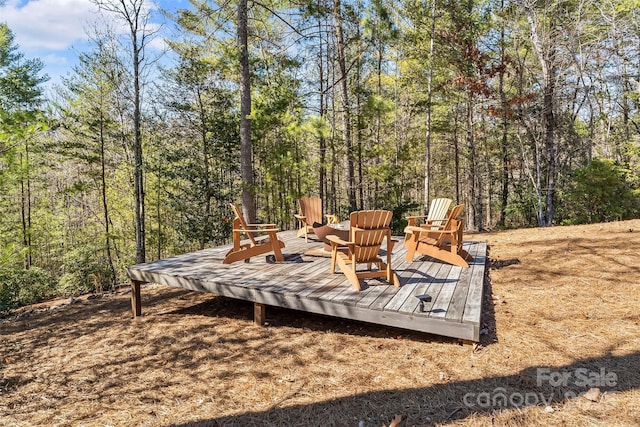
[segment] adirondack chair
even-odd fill
[[[305,242],[308,242],[308,234],[314,234],[313,228],[314,224],[323,224],[322,203],[322,199],[318,197],[305,197],[298,200],[298,202],[300,209],[300,214],[294,214],[300,226],[297,234],[298,238],[304,234]],[[324,216],[329,224],[334,223],[338,223],[338,219],[336,215],[332,214],[326,214]]]
[[[407,216],[408,226],[418,226],[418,221],[422,221],[425,225],[429,225],[433,226],[433,229],[437,229],[445,224],[447,219],[452,200],[448,198],[434,198],[431,203],[427,215]]]
[[[429,256],[436,259],[461,267],[469,267],[468,262],[474,259],[462,248],[463,240],[463,220],[459,217],[464,209],[464,205],[460,204],[451,209],[444,225],[437,227],[430,224],[425,224],[421,226],[416,226],[410,225],[405,228],[405,233],[407,237],[405,240],[405,247],[407,248],[406,261],[411,262],[416,253]]]
[[[349,242],[334,235],[327,236],[332,248],[331,273],[335,273],[336,262],[342,271],[356,290],[361,291],[360,279],[384,278],[398,288],[400,284],[397,276],[391,267],[391,259],[393,246],[397,242],[391,238],[391,232],[389,226],[392,216],[392,212],[384,210],[365,210],[351,213],[350,217]],[[386,260],[382,259],[379,254],[383,242],[386,237]],[[363,271],[357,271],[357,264],[367,264],[367,269]],[[372,270],[373,263],[377,266],[377,270]]]
[[[284,262],[284,258],[281,249],[285,247],[285,243],[278,239],[276,233],[280,230],[273,224],[248,224],[243,215],[241,205],[237,204],[231,203],[231,207],[235,215],[233,222],[233,248],[228,251],[222,263],[227,264],[242,260],[248,263],[251,257],[271,252],[274,253],[276,261]],[[249,239],[249,243],[241,243],[241,237],[244,233]]]

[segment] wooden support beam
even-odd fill
[[[263,326],[265,324],[266,318],[266,306],[263,304],[258,303],[254,303],[254,324],[259,326]]]
[[[143,282],[132,280],[131,287],[131,304],[133,316],[135,318],[141,315],[141,285]]]
[[[458,342],[464,347],[469,349],[474,350],[477,344],[477,342],[471,340],[463,339],[459,339]]]

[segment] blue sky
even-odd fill
[[[87,31],[93,27],[95,22],[102,20],[95,5],[89,0],[5,0],[4,5],[0,6],[0,22],[6,23],[14,34],[16,43],[26,58],[39,58],[45,65],[43,72],[49,75],[52,80],[47,84],[48,88],[55,83],[59,83],[60,77],[69,73],[76,62],[78,53],[92,48],[88,41]],[[157,10],[158,7],[173,10],[180,8],[187,8],[189,4],[188,0],[146,0],[147,6]],[[114,21],[113,27],[126,34],[126,29],[122,25],[118,27]]]

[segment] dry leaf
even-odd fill
[[[598,388],[590,388],[583,396],[584,398],[594,402],[598,401],[600,397],[600,389]]]
[[[396,415],[388,427],[396,427],[400,424],[402,420],[402,416],[400,415]],[[383,427],[387,427],[386,425],[383,425]]]

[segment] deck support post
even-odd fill
[[[258,326],[262,326],[265,324],[266,318],[266,308],[265,304],[257,303],[258,302],[254,303],[254,324]]]
[[[461,345],[466,348],[474,349],[477,343],[476,341],[465,339],[460,339],[458,340],[460,344]]]
[[[141,316],[141,285],[143,282],[132,280],[131,285],[131,303],[132,313],[134,318]]]

